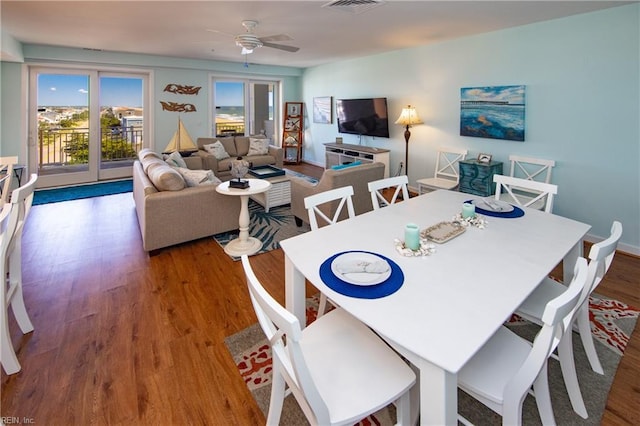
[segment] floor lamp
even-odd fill
[[[406,144],[405,153],[405,173],[408,177],[408,149],[409,141],[411,134],[409,129],[412,125],[419,124],[423,124],[423,121],[419,117],[414,106],[409,105],[405,108],[403,108],[401,113],[399,117],[395,122],[395,124],[399,124],[407,127],[406,128],[404,134]]]

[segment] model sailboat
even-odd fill
[[[198,150],[191,137],[187,131],[180,118],[178,120],[178,129],[177,129],[169,143],[163,151],[163,153],[169,153],[177,151],[184,156],[188,156],[192,153]]]

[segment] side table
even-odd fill
[[[459,171],[460,175],[459,184],[459,191],[485,197],[494,194],[496,186],[492,179],[495,174],[503,174],[503,162],[492,161],[488,163],[484,163],[474,159],[475,160],[463,160],[459,161]]]
[[[267,191],[271,187],[271,183],[267,180],[263,179],[245,179],[249,181],[249,187],[244,189],[232,188],[229,187],[229,181],[221,183],[216,187],[216,191],[225,195],[240,196],[241,208],[239,219],[239,237],[231,241],[224,247],[224,251],[231,256],[240,256],[245,254],[249,255],[258,252],[262,247],[262,243],[259,239],[249,236],[249,229],[250,219],[248,207],[249,196]]]

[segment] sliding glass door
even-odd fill
[[[45,68],[34,67],[30,70],[29,161],[31,170],[36,170],[39,175],[38,187],[45,187],[78,184],[131,176],[131,166],[137,153],[144,145],[145,124],[144,111],[147,76],[89,70]]]
[[[212,126],[212,136],[263,134],[275,141],[279,140],[277,136],[278,107],[279,103],[279,82],[273,81],[246,80],[231,78],[223,78],[215,77],[212,82],[213,117]]]

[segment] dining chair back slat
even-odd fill
[[[439,147],[437,154],[434,176],[430,178],[422,178],[417,180],[419,194],[422,194],[424,189],[444,189],[451,190],[458,186],[459,182],[459,167],[458,162],[465,159],[468,152],[466,149],[460,149],[449,147]]]
[[[553,160],[541,159],[516,155],[509,155],[510,165],[510,176],[547,183],[551,183],[551,176],[553,167],[555,167],[555,161]]]
[[[0,199],[0,207],[9,201],[14,178],[14,166],[18,161],[18,156],[13,156],[11,157],[0,157],[0,192],[1,190]]]
[[[309,196],[304,199],[304,205],[308,212],[310,226],[312,230],[316,230],[321,226],[318,221],[318,217],[323,220],[322,226],[329,225],[337,223],[342,212],[343,208],[347,207],[348,218],[356,217],[352,199],[354,191],[352,186],[345,186]],[[338,205],[332,218],[328,217],[322,209],[323,204],[337,202]]]
[[[370,192],[372,204],[374,210],[393,204],[398,201],[401,195],[403,201],[409,199],[408,184],[408,177],[404,175],[397,176],[373,181],[368,183],[368,188]],[[383,193],[383,189],[393,188],[394,191],[390,201],[386,199]]]
[[[557,193],[558,189],[556,185],[508,176],[502,175],[494,175],[493,180],[496,184],[495,199],[517,204],[518,206],[529,207],[543,210],[548,213],[552,213],[553,207],[554,197]]]

